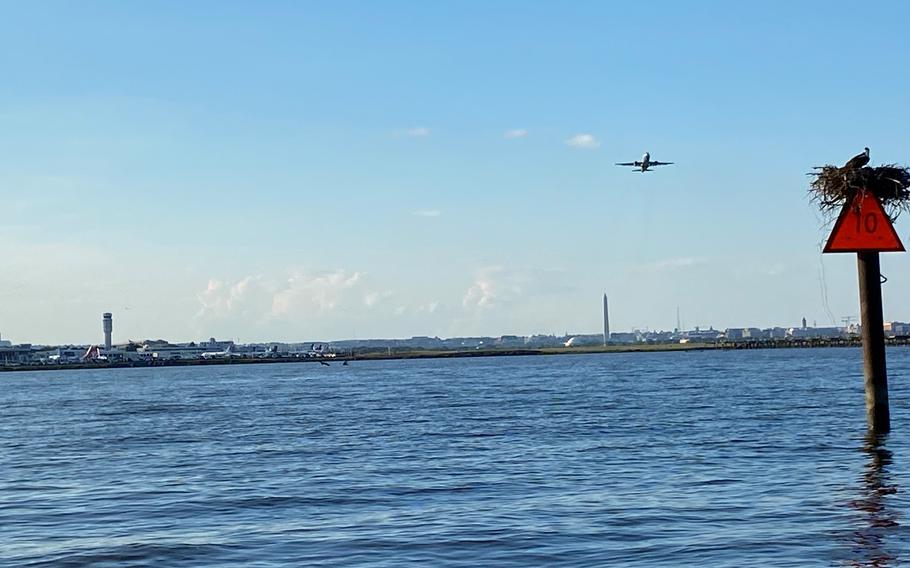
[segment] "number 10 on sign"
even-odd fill
[[[823,251],[827,253],[846,252],[901,252],[905,250],[891,222],[877,197],[867,191],[858,192],[853,200],[845,204],[836,222]]]

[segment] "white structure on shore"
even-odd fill
[[[609,320],[608,303],[608,299],[606,293],[603,296],[603,342],[605,347],[610,339]]]

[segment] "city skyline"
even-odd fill
[[[782,324],[763,327],[749,324],[727,327],[708,325],[683,326],[680,319],[674,328],[633,328],[620,330],[610,329],[607,294],[603,294],[602,313],[602,329],[598,332],[566,328],[562,333],[550,330],[529,333],[481,334],[465,336],[434,336],[430,335],[351,337],[303,337],[292,339],[261,339],[242,341],[240,337],[217,337],[176,338],[164,336],[135,338],[114,337],[113,312],[101,313],[101,338],[67,342],[49,342],[45,341],[27,342],[14,341],[0,332],[0,346],[43,345],[68,345],[99,348],[107,352],[130,344],[141,345],[148,342],[164,342],[176,344],[210,343],[229,342],[249,345],[322,343],[327,344],[379,341],[403,341],[419,339],[452,340],[472,338],[500,339],[505,338],[587,338],[600,337],[604,346],[609,342],[627,342],[631,336],[655,334],[660,335],[681,335],[713,331],[721,335],[750,330],[783,332],[789,330],[841,330],[846,333],[858,333],[859,325],[856,317],[844,317],[839,325],[819,326],[817,321],[810,322],[803,316],[799,322],[786,322]],[[910,327],[908,323],[885,318],[886,328],[891,331],[891,325],[898,325],[902,329]]]
[[[154,10],[89,2],[46,6],[10,5],[1,24],[8,87],[0,95],[0,184],[10,212],[0,231],[0,251],[7,267],[0,276],[0,334],[17,342],[74,344],[95,337],[98,313],[114,312],[116,337],[190,340],[215,336],[257,341],[376,337],[506,335],[599,330],[603,322],[593,300],[608,290],[612,329],[674,329],[678,305],[687,327],[775,326],[804,317],[829,326],[858,313],[854,256],[819,254],[828,229],[807,199],[808,173],[815,164],[841,163],[869,145],[873,164],[910,161],[902,126],[909,122],[902,95],[910,79],[889,71],[902,66],[909,50],[899,39],[910,5],[885,3],[891,17],[867,29],[842,5],[790,5],[785,16],[775,7],[654,4],[649,19],[636,22],[614,6],[529,6],[523,3],[440,5],[276,5],[251,11],[212,2],[158,4]],[[910,267],[903,254],[883,256],[885,319],[910,321],[910,300],[899,293],[910,279]],[[613,166],[647,151],[676,165],[644,175]],[[868,90],[843,69],[890,77],[888,89]],[[905,218],[895,228],[908,241]]]

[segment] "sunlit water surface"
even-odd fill
[[[324,367],[312,363],[0,374],[0,564],[12,566],[686,566],[894,566],[910,561],[907,492],[910,487],[910,348],[888,351],[894,431],[878,448],[866,442],[860,351],[852,349],[626,354],[372,362]]]

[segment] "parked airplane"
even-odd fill
[[[219,359],[223,358],[228,359],[236,357],[239,357],[239,355],[233,351],[233,346],[229,346],[222,351],[207,352],[203,352],[201,355],[203,359]]]
[[[108,357],[101,354],[101,351],[98,345],[90,346],[82,357],[82,361],[107,361]]]
[[[669,162],[651,161],[650,155],[647,151],[643,156],[641,161],[617,163],[615,165],[624,166],[631,166],[637,168],[643,173],[650,170],[648,169],[653,166],[670,165],[674,162]]]

